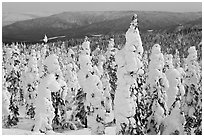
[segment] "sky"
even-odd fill
[[[50,13],[54,14],[66,11],[107,11],[132,10],[153,11],[158,11],[179,12],[193,12],[202,11],[202,3],[200,2],[101,2],[75,2],[77,3],[71,2],[3,2],[2,5],[2,9],[3,13],[13,12],[22,13],[28,13],[41,12],[50,14]]]

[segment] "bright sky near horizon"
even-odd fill
[[[132,10],[153,11],[159,11],[180,12],[193,12],[202,11],[202,3],[200,2],[3,2],[2,5],[2,9],[3,13],[13,12],[22,13],[31,13],[38,12],[52,14],[58,13],[66,11],[111,11],[128,10]]]

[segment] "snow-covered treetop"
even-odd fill
[[[91,59],[89,55],[85,54],[80,54],[79,59],[80,68],[86,71],[93,71]]]
[[[28,67],[30,67],[31,68],[36,66],[37,68],[37,60],[36,56],[30,56],[28,63]]]
[[[162,53],[161,52],[161,46],[159,44],[155,44],[152,48],[152,49],[150,57],[149,69],[147,83],[150,84],[151,87],[157,86],[157,84],[161,78],[163,80],[163,84],[166,89],[168,89],[168,80],[167,80],[165,75],[162,71],[162,70],[164,66],[164,57]]]
[[[195,46],[191,47],[188,50],[189,55],[188,56],[186,60],[188,71],[187,70],[187,75],[191,77],[189,78],[188,78],[185,80],[187,84],[192,84],[196,85],[199,81],[201,72],[200,67],[197,61],[197,52]]]
[[[86,36],[85,35],[84,41],[88,41],[90,39]]]
[[[157,54],[161,53],[161,46],[159,44],[155,44],[152,48],[152,54]]]
[[[75,55],[74,51],[70,48],[68,51],[68,57],[74,58],[72,57]]]
[[[58,72],[60,71],[60,68],[58,60],[58,56],[54,54],[49,55],[45,60],[44,63],[45,67],[46,65],[49,73]]]
[[[102,51],[101,52],[100,48],[98,44],[96,48],[92,53],[92,56],[95,56],[95,58],[99,57],[97,56],[100,55]]]
[[[168,71],[167,70],[166,75],[167,76],[170,86],[171,87],[175,87],[179,84],[181,76],[180,72],[176,69],[172,69]]]
[[[137,14],[134,14],[132,18],[131,26],[132,25],[136,27],[138,27],[138,18]]]
[[[74,61],[75,57],[75,53],[71,48],[68,50],[67,57],[64,57],[68,59],[64,62],[69,63],[73,61]]]
[[[165,62],[167,66],[168,64],[169,69],[174,68],[173,63],[173,58],[172,54],[169,54],[165,55]]]
[[[40,51],[37,51],[36,54],[37,59],[40,59]]]
[[[120,50],[117,53],[115,59],[116,57],[116,63],[118,64],[118,68],[120,68],[124,66],[126,63],[126,69],[129,71],[135,71],[135,72],[140,68],[142,67],[142,64],[140,60],[143,53],[143,50],[142,43],[138,28],[136,23],[137,21],[137,17],[138,16],[134,15],[130,26],[126,33],[126,43],[124,47]],[[124,59],[125,56],[125,61]]]
[[[176,52],[174,56],[174,63],[176,68],[179,67],[180,67],[180,61],[179,52],[176,48]]]
[[[85,52],[86,54],[90,54],[90,43],[87,36],[86,38],[85,36],[84,43],[83,41],[81,48],[82,46],[82,52]]]
[[[196,61],[197,59],[197,51],[195,46],[193,46],[189,48],[188,51],[189,54],[187,58],[187,62],[192,61]]]
[[[12,54],[12,49],[10,48],[6,48],[6,54],[7,58],[11,58]]]
[[[57,46],[56,53],[58,55],[62,54],[61,53],[61,49],[58,47]]]
[[[149,69],[157,69],[161,70],[164,66],[164,58],[162,53],[161,52],[161,48],[159,44],[155,44],[152,48],[152,51],[150,57],[150,62]]]
[[[13,44],[12,46],[13,52],[19,54],[19,52],[18,45],[16,44],[17,45]]]
[[[36,56],[36,52],[33,48],[31,51],[31,55],[30,53],[31,56]]]
[[[127,32],[126,33],[126,50],[132,51],[136,51],[135,50],[139,53],[138,54],[142,55],[144,50],[143,50],[141,38],[139,33],[137,19],[137,15],[135,14],[132,19],[133,19]]]
[[[41,50],[41,54],[44,55],[45,55],[47,50],[46,47],[47,46],[43,46]]]
[[[112,37],[109,41],[108,48],[107,49],[106,56],[109,58],[112,54],[114,56],[116,52],[116,48],[114,48],[115,42],[114,44],[114,40]]]
[[[108,47],[111,51],[112,47],[113,49],[115,44],[114,42],[114,39],[112,37],[109,41]]]

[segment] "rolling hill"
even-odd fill
[[[33,19],[41,17],[45,17],[49,15],[51,15],[51,13],[45,13],[39,12],[31,13],[33,12],[28,13],[24,13],[10,12],[3,12],[2,15],[2,26],[4,26],[12,24],[18,21],[22,21],[26,20]]]
[[[93,11],[95,12],[89,11],[83,12],[65,12],[49,16],[32,19],[21,21],[19,21],[9,25],[3,26],[2,31],[3,42],[20,41],[34,41],[39,40],[43,38],[45,33],[49,37],[61,35],[65,35],[68,38],[78,38],[83,37],[90,34],[107,34],[119,32],[125,32],[129,25],[131,18],[134,13],[137,13],[139,18],[139,27],[141,31],[145,31],[149,29],[158,30],[162,30],[167,29],[173,26],[177,26],[178,24],[197,23],[201,23],[202,13],[200,12],[175,13],[171,12],[141,11]]]

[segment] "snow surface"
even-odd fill
[[[35,120],[23,118],[23,120],[21,117],[20,121],[17,126],[13,127],[9,129],[2,128],[2,135],[44,135],[44,133],[40,133],[32,132],[31,129],[33,125],[34,121]],[[83,128],[85,129],[75,130],[64,131],[60,133],[58,132],[53,132],[53,131],[46,133],[49,135],[91,135],[91,130],[87,128]],[[106,127],[106,130],[105,131],[106,135],[115,135],[115,127]]]

